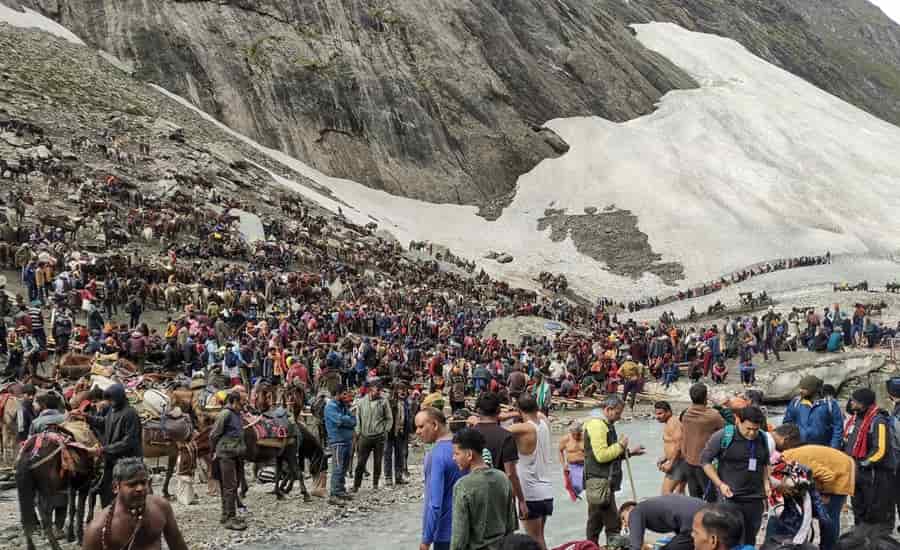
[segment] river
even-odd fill
[[[359,521],[308,530],[304,533],[284,537],[276,544],[264,545],[258,547],[267,550],[279,550],[298,548],[306,550],[330,549],[351,550],[389,550],[417,548],[420,541],[422,502],[399,505],[393,509],[374,513],[366,516]],[[636,420],[631,422],[623,421],[616,425],[619,435],[627,435],[632,444],[643,444],[647,450],[646,455],[630,459],[636,490],[639,497],[644,498],[659,494],[663,475],[655,467],[656,460],[662,453],[662,425],[652,420]],[[553,434],[554,465],[552,478],[556,492],[554,514],[548,521],[546,533],[548,546],[552,548],[565,542],[584,539],[587,504],[582,500],[573,503],[565,491],[556,446],[561,434]],[[626,476],[622,489],[616,496],[617,503],[631,499],[631,490]]]

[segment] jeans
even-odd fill
[[[345,443],[334,443],[330,444],[332,459],[330,496],[335,496],[346,495],[345,481],[346,475],[350,465],[351,455],[351,444],[347,442]]]
[[[829,516],[829,522],[820,521],[821,539],[820,550],[831,550],[835,547],[836,542],[840,535],[840,514],[847,499],[847,495],[830,495],[830,500],[825,506]]]

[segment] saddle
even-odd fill
[[[257,416],[253,415],[244,415],[243,420],[245,424],[245,428],[251,428],[255,431],[258,446],[269,447],[284,448],[290,442],[292,427],[286,411],[283,409],[279,408],[272,411],[268,411],[262,415]]]
[[[169,445],[173,443],[183,443],[190,440],[193,432],[193,426],[190,420],[187,416],[183,415],[180,408],[176,407],[163,416],[159,419],[147,419],[142,421],[143,435],[145,442],[151,445]]]

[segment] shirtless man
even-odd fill
[[[106,507],[97,515],[86,529],[83,550],[97,550],[121,548],[132,550],[157,550],[162,548],[161,540],[164,535],[168,549],[173,550],[187,550],[187,546],[177,525],[171,505],[163,498],[149,494],[149,479],[146,468],[140,457],[119,459],[113,470],[113,489],[115,497],[110,506]]]
[[[573,501],[579,497],[584,490],[583,483],[583,473],[585,456],[583,431],[583,423],[579,421],[571,425],[569,429],[569,433],[561,438],[559,442],[559,447],[560,463],[563,464],[564,475],[568,480],[567,488],[572,496]]]
[[[658,469],[665,474],[661,491],[661,495],[675,494],[684,494],[687,476],[687,469],[681,453],[682,430],[680,418],[674,415],[670,404],[665,401],[657,401],[654,406],[655,417],[658,422],[664,424],[663,437],[663,443],[664,455],[657,462]]]
[[[542,550],[547,549],[544,534],[547,519],[553,512],[553,489],[550,479],[550,466],[552,455],[549,425],[545,417],[539,410],[536,399],[530,394],[522,394],[517,403],[522,421],[508,427],[515,439],[519,457],[516,467],[527,509],[527,516],[521,519],[527,534],[539,544]]]

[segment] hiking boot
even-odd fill
[[[405,485],[409,483],[409,482],[401,478],[397,478],[395,482],[395,485]]]
[[[394,485],[394,481],[390,478],[386,478],[385,481],[385,486],[389,487]]]
[[[345,501],[340,498],[341,497],[336,496],[332,496],[327,499],[327,503],[330,505],[337,506],[343,506],[345,505]]]
[[[342,495],[337,495],[337,498],[342,500],[345,501],[351,501],[355,498],[352,495],[348,494],[340,494]]]
[[[247,525],[241,520],[232,516],[224,525],[224,528],[228,530],[238,531],[242,531],[247,529]]]

